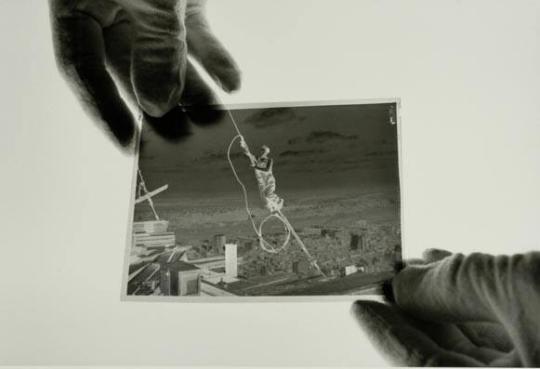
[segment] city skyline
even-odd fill
[[[138,248],[132,249],[132,259],[154,260],[131,283],[132,291],[151,291],[169,294],[178,288],[193,291],[202,287],[209,293],[241,295],[323,294],[333,294],[364,290],[363,284],[387,277],[401,254],[399,165],[396,103],[372,104],[304,106],[235,109],[231,113],[252,152],[256,155],[263,144],[270,148],[277,193],[285,202],[280,214],[287,218],[298,237],[279,253],[269,253],[261,249],[255,228],[269,215],[260,194],[254,171],[237,140],[231,144],[237,133],[227,113],[218,124],[203,127],[192,126],[190,135],[176,142],[166,141],[148,127],[143,127],[142,145],[139,155],[139,168],[144,177],[148,191],[167,185],[167,190],[153,197],[153,205],[166,224],[155,220],[150,205],[141,203],[135,207],[134,220],[140,230],[133,235]],[[214,241],[218,235],[238,246],[238,272],[231,275],[222,269],[226,259]],[[261,230],[264,238],[276,246],[285,239],[286,230],[278,219],[272,218]],[[161,273],[161,282],[155,279],[159,270],[181,271],[192,279],[191,287],[178,287],[181,280]],[[242,189],[235,179],[233,168],[247,188],[248,209],[246,209]],[[154,230],[156,224],[166,227],[165,233]],[[167,283],[166,291],[159,288],[159,283]],[[140,268],[137,262],[132,269]]]

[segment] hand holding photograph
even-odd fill
[[[212,301],[216,297],[227,300],[264,300],[288,297],[333,298],[377,293],[381,283],[393,276],[395,263],[401,260],[399,151],[398,136],[398,102],[394,100],[365,103],[252,105],[230,108],[216,125],[190,127],[190,134],[180,140],[172,141],[163,138],[147,126],[143,126],[133,190],[133,220],[127,249],[123,291],[126,299],[152,299],[157,296],[176,296],[180,300]]]

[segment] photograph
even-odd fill
[[[372,102],[273,104],[254,104],[223,109],[217,124],[189,127],[189,133],[177,140],[164,139],[148,125],[143,126],[133,184],[132,219],[128,240],[124,281],[124,296],[151,298],[157,296],[197,297],[203,300],[222,297],[350,296],[379,294],[381,282],[392,278],[396,264],[401,260],[401,214],[398,135],[399,103],[396,99]]]
[[[540,367],[540,59],[540,0],[413,1],[323,0],[268,1],[238,0],[0,0],[0,18],[2,131],[0,135],[2,265],[0,272],[0,367],[207,367],[225,368]]]

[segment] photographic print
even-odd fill
[[[151,299],[160,296],[175,296],[179,299],[218,300],[222,298],[264,298],[346,296],[375,293],[381,282],[392,277],[395,263],[401,259],[399,150],[398,129],[398,102],[394,100],[368,103],[323,103],[248,105],[226,109],[217,124],[190,127],[191,134],[175,142],[164,139],[149,127],[143,127],[137,165],[134,175],[132,221],[127,249],[123,291],[124,297]]]

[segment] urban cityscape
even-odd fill
[[[168,173],[182,173],[184,179],[190,166],[183,162],[155,164],[161,156],[168,157],[169,153],[150,149],[148,144],[140,155],[134,206],[134,216],[126,290],[127,296],[312,296],[375,294],[382,281],[391,278],[396,264],[401,258],[400,207],[396,125],[391,123],[395,116],[395,104],[374,104],[349,107],[336,106],[306,107],[274,111],[263,109],[235,111],[242,125],[261,126],[265,120],[271,129],[281,120],[309,127],[309,117],[322,109],[338,117],[341,109],[344,117],[356,114],[359,118],[370,118],[371,126],[355,134],[353,125],[348,132],[326,131],[314,126],[303,141],[298,136],[286,137],[286,147],[274,152],[277,192],[285,199],[282,211],[290,222],[299,240],[293,238],[278,252],[269,252],[261,246],[261,238],[250,226],[250,218],[260,223],[268,212],[262,204],[255,180],[250,177],[250,169],[247,165],[239,172],[250,188],[249,203],[254,207],[250,215],[244,212],[239,189],[234,187],[234,180],[221,166],[215,188],[210,188],[203,175],[191,174],[201,181],[200,189],[186,180],[180,181],[186,191],[170,194],[179,177]],[[287,231],[278,220],[270,221],[264,228],[264,240],[277,249],[286,239]],[[347,157],[339,150],[325,149],[337,143],[347,143]],[[287,174],[287,162],[296,158],[300,159],[300,164],[291,168]],[[306,161],[301,155],[306,152],[316,159],[321,153],[320,160]],[[237,153],[233,158],[241,167],[243,157]],[[210,155],[204,152],[192,161],[203,160]],[[364,147],[358,150],[360,132]],[[225,188],[219,184],[228,180],[229,185]],[[159,141],[146,131],[152,141]],[[218,161],[221,155],[214,152],[214,156]]]

